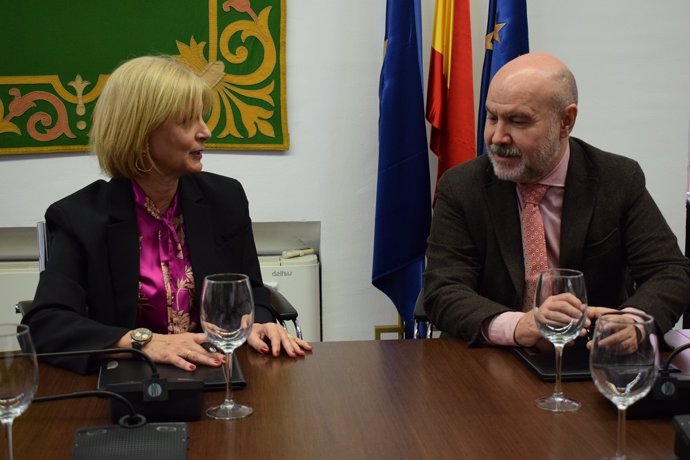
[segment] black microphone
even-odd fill
[[[652,392],[655,399],[662,400],[668,400],[677,401],[682,398],[690,403],[690,393],[683,395],[682,390],[690,388],[690,382],[680,380],[677,375],[677,369],[671,371],[671,364],[673,359],[681,352],[690,348],[690,342],[676,348],[669,354],[660,370]],[[684,413],[690,412],[690,406],[683,409]]]
[[[200,419],[203,403],[203,381],[194,378],[176,379],[171,380],[160,377],[157,366],[148,354],[140,350],[129,348],[109,348],[105,349],[42,353],[37,354],[37,358],[83,355],[108,355],[127,353],[142,358],[148,364],[149,372],[144,371],[141,367],[141,361],[132,359],[110,360],[100,365],[99,388],[120,395],[131,403],[136,411],[144,415],[149,421],[164,422],[195,420]],[[111,419],[116,423],[127,414],[124,407],[112,400],[111,407]],[[106,376],[110,381],[104,383],[100,381]]]
[[[94,458],[109,459],[147,459],[164,458],[168,460],[187,458],[188,431],[186,423],[178,422],[156,423],[147,423],[146,417],[136,413],[133,405],[123,396],[110,391],[100,390],[93,390],[37,397],[33,399],[33,403],[37,403],[65,399],[91,397],[109,397],[114,401],[118,401],[128,409],[129,413],[120,418],[117,425],[101,426],[78,428],[74,438],[72,450],[72,460],[89,460]]]
[[[37,354],[37,358],[46,357],[55,357],[85,355],[114,354],[128,353],[143,358],[148,364],[151,370],[151,374],[149,379],[143,381],[142,389],[144,401],[166,401],[168,398],[168,383],[166,379],[160,379],[156,364],[149,355],[141,350],[130,348],[105,348],[107,349],[89,350],[81,350],[65,352],[59,352],[43,353]]]
[[[671,367],[671,362],[679,353],[690,348],[690,342],[676,348],[668,355],[660,369],[651,391],[643,398],[628,408],[626,412],[629,419],[654,418],[669,418],[673,416],[690,413],[690,376],[681,373],[676,369]]]

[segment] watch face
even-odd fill
[[[144,328],[139,328],[131,332],[131,336],[133,340],[137,342],[146,343],[151,340],[152,336],[152,332],[148,329]]]

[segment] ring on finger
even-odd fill
[[[191,350],[187,350],[184,356],[184,359],[187,360],[192,352]]]

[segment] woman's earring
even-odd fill
[[[137,158],[135,162],[135,168],[139,173],[144,174],[150,172],[153,168],[153,164],[152,160],[150,156],[149,146],[148,142],[146,142],[144,150],[141,157]],[[150,164],[146,168],[143,164],[147,162]]]

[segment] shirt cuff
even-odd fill
[[[514,334],[518,321],[524,316],[525,312],[515,312],[511,311],[502,313],[495,316],[484,321],[482,328],[482,333],[487,341],[492,345],[507,346],[517,346],[514,340]]]
[[[659,345],[657,336],[653,331],[650,337],[650,341],[655,351],[655,363],[658,369],[661,365],[659,350]],[[629,306],[621,309],[621,311],[628,312],[648,314],[642,310],[638,309],[634,307]]]

